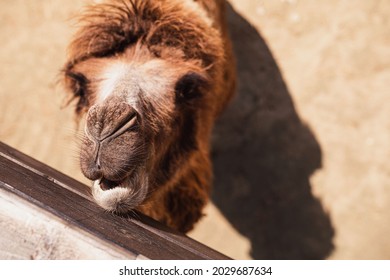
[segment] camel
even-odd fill
[[[234,61],[225,21],[225,0],[108,0],[88,7],[79,18],[80,24],[69,45],[67,61],[63,69],[64,85],[75,105],[75,112],[78,119],[85,118],[84,136],[80,148],[80,164],[82,173],[92,181],[92,195],[97,204],[109,211],[120,213],[139,211],[183,233],[188,232],[203,215],[202,211],[209,199],[212,182],[212,165],[210,159],[210,136],[216,119],[226,106],[234,93],[235,85]]]

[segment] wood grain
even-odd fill
[[[51,214],[55,215],[63,224],[78,230],[78,234],[91,235],[100,240],[105,244],[110,244],[113,250],[126,250],[130,256],[143,256],[150,259],[227,259],[227,257],[190,238],[174,231],[139,213],[126,216],[118,216],[105,211],[96,205],[89,196],[88,187],[57,171],[35,160],[0,142],[0,188],[16,195],[24,200],[26,204],[30,203]]]

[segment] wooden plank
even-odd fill
[[[47,211],[28,202],[12,193],[0,188],[0,226],[1,230],[0,245],[0,259],[15,259],[19,260],[34,259],[70,259],[74,260],[83,259],[136,259],[140,257],[118,246],[113,246],[112,244],[86,232],[82,231]]]
[[[136,256],[140,255],[152,259],[227,259],[227,257],[184,235],[176,232],[139,213],[126,217],[121,217],[105,211],[95,204],[89,196],[88,187],[65,175],[31,158],[0,142],[0,187],[43,209],[59,218],[64,224],[68,224],[77,229],[81,234],[85,232],[96,237],[106,243],[112,244],[113,248],[119,247]]]

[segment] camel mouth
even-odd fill
[[[147,173],[142,169],[135,174],[132,172],[122,179],[117,181],[112,180],[102,177],[101,179],[93,181],[92,190],[92,195],[96,203],[106,210],[118,213],[125,213],[137,207],[145,200],[148,193],[149,186]]]
[[[107,191],[112,190],[119,187],[125,188],[129,187],[128,185],[131,180],[132,175],[134,170],[130,170],[125,177],[122,178],[118,180],[112,180],[105,177],[104,176],[99,179],[100,180],[96,180],[98,185],[102,191]]]
[[[105,191],[113,189],[117,187],[119,187],[124,183],[125,179],[123,179],[119,181],[114,181],[107,179],[103,177],[104,178],[101,178],[99,183],[98,183],[100,187],[103,191]]]

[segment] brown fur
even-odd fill
[[[79,116],[87,112],[86,136],[81,149],[81,168],[85,175],[92,180],[106,179],[101,185],[110,188],[122,179],[132,186],[134,199],[129,198],[123,204],[118,203],[114,211],[122,212],[135,208],[183,232],[189,231],[202,215],[202,209],[208,199],[212,177],[212,171],[209,155],[209,139],[214,121],[233,94],[235,83],[231,51],[224,21],[224,0],[198,0],[194,9],[179,0],[112,0],[88,8],[81,18],[81,26],[69,46],[68,61],[64,69],[65,84],[77,101],[75,110]],[[128,88],[128,84],[115,86],[115,91],[106,99],[100,102],[97,93],[102,75],[102,69],[118,61],[140,71],[144,75],[135,80],[154,93],[149,95],[137,92],[132,98],[136,99],[136,110],[128,104],[130,91],[137,91]],[[165,90],[155,95],[153,87],[161,85]],[[149,182],[147,192],[143,195],[142,180]],[[130,128],[118,134],[124,123],[129,123]],[[132,70],[134,74],[128,79],[134,79],[138,71]],[[164,68],[152,67],[151,61]],[[142,172],[147,172],[147,179],[143,178]]]

